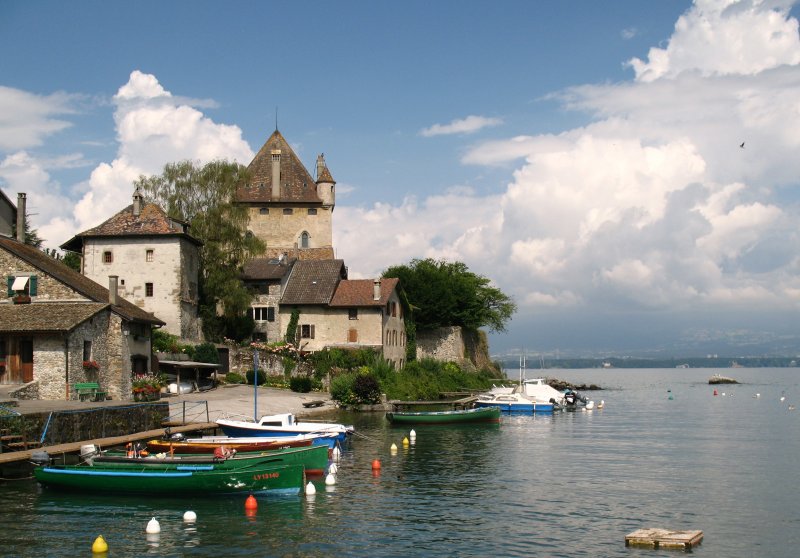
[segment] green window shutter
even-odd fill
[[[12,276],[8,276],[7,279],[7,296],[9,297],[13,296],[12,286],[15,278]]]
[[[35,276],[30,276],[29,281],[29,295],[32,296],[36,296],[37,294],[37,277]]]

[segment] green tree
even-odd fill
[[[382,276],[399,278],[413,312],[413,319],[417,330],[424,331],[446,326],[460,326],[470,329],[486,327],[493,331],[504,332],[506,324],[516,310],[516,304],[499,289],[490,285],[490,279],[471,272],[464,263],[430,259],[414,259],[408,265],[392,266],[384,272]]]
[[[75,271],[80,272],[81,264],[81,260],[80,255],[74,252],[66,251],[65,252],[62,259],[63,263]]]
[[[205,332],[209,339],[218,339],[223,333],[219,325],[231,324],[245,313],[250,304],[252,296],[240,280],[240,275],[245,262],[265,252],[265,244],[247,231],[248,211],[246,206],[234,202],[237,188],[249,180],[247,167],[225,161],[213,161],[201,166],[190,160],[165,165],[162,175],[147,177],[141,176],[135,183],[147,198],[162,206],[170,216],[189,223],[191,227],[191,234],[204,243],[200,253],[200,277],[199,281],[201,316],[208,317],[216,316],[218,308],[222,309],[222,321],[208,319],[209,326]]]
[[[29,215],[27,212],[24,217],[23,225],[24,229],[24,243],[35,247],[41,250],[44,239],[40,238],[38,234],[38,229],[32,228],[30,221]],[[16,237],[17,232],[16,228],[16,224],[13,224],[12,231],[13,236]]]

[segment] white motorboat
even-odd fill
[[[344,441],[354,430],[353,426],[347,426],[335,423],[316,422],[308,421],[298,422],[292,412],[267,416],[262,416],[258,422],[243,420],[236,420],[225,418],[218,419],[216,422],[226,435],[233,437],[240,437],[267,436],[271,437],[290,436],[296,436],[300,434],[322,434],[333,437],[339,441]]]

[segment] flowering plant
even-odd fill
[[[84,370],[87,371],[99,370],[100,366],[99,365],[96,361],[92,360],[85,360],[87,361],[83,361],[82,365]]]
[[[135,374],[133,378],[132,389],[133,393],[147,393],[147,394],[160,392],[161,388],[164,383],[162,376],[149,374]]]

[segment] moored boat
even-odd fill
[[[221,447],[239,452],[264,451],[294,447],[309,447],[316,441],[322,442],[320,434],[308,435],[304,434],[296,436],[276,437],[257,437],[233,438],[225,436],[210,436],[195,438],[175,437],[176,435],[167,438],[153,439],[146,442],[147,447],[149,452],[170,452],[174,454],[212,454],[217,448]]]
[[[215,470],[242,470],[255,468],[267,465],[283,465],[298,464],[303,466],[307,475],[323,475],[328,465],[328,449],[325,445],[312,446],[272,450],[261,452],[237,452],[226,449],[216,454],[171,454],[163,453],[129,456],[124,452],[104,452],[86,459],[86,466],[153,470],[157,469],[166,470],[189,466],[210,465]]]
[[[563,409],[570,410],[580,408],[587,403],[587,399],[575,391],[569,390],[563,393],[548,385],[543,378],[522,380],[522,386],[517,386],[509,393],[508,388],[500,389],[496,388],[480,396],[475,403],[475,407],[499,407],[503,412],[524,414],[539,413],[551,413]]]
[[[445,424],[464,423],[487,422],[499,422],[501,413],[499,408],[495,407],[486,407],[463,410],[422,412],[387,412],[386,417],[392,424]]]
[[[109,466],[64,465],[42,466],[34,468],[34,476],[40,484],[48,487],[69,490],[77,490],[85,493],[102,494],[122,493],[156,495],[202,495],[239,493],[298,494],[305,482],[303,465],[263,465],[237,470],[220,470],[211,465],[183,465],[163,470],[144,468],[124,468]]]
[[[293,413],[285,413],[276,415],[262,416],[258,422],[228,419],[227,418],[219,419],[216,422],[226,435],[232,437],[282,437],[296,436],[300,434],[321,434],[329,438],[321,438],[329,447],[333,447],[336,442],[344,442],[349,434],[355,431],[353,427],[335,423],[304,421],[297,421]]]

